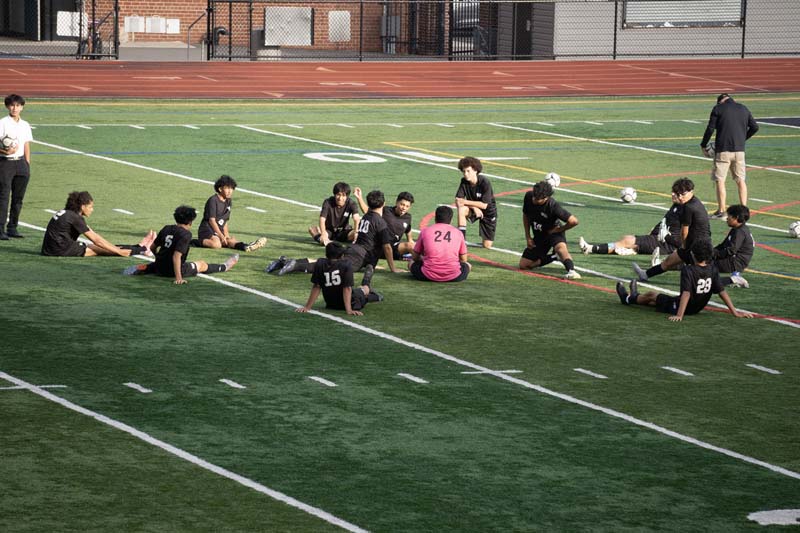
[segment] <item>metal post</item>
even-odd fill
[[[619,7],[619,0],[615,0],[614,9],[615,10],[614,17],[613,43],[613,47],[612,60],[617,58],[618,21]]]
[[[257,60],[256,54],[256,50],[254,49],[253,42],[253,2],[254,1],[250,0],[248,8],[248,46],[249,56],[251,60]]]
[[[119,58],[119,49],[120,45],[119,36],[119,1],[115,0],[114,5],[114,58],[118,60]]]
[[[363,61],[363,48],[364,28],[363,21],[364,11],[363,0],[361,0],[359,4],[359,62]]]
[[[233,20],[233,8],[231,3],[228,4],[229,15],[228,20],[228,42],[229,40],[228,49],[228,59],[230,63],[232,60],[232,52],[233,32],[233,28],[232,24]]]
[[[207,6],[206,11],[207,15],[206,20],[207,25],[206,36],[206,57],[208,61],[210,61],[214,52],[213,47],[214,45],[213,40],[213,36],[211,35],[212,29],[212,20],[214,17],[214,13],[213,0],[209,0]]]
[[[746,51],[745,52],[746,41],[745,37],[746,33],[747,4],[747,0],[742,0],[742,16],[741,20],[742,30],[742,39],[741,54],[741,58],[744,58]]]

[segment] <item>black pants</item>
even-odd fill
[[[23,205],[23,201],[30,177],[29,166],[25,158],[17,160],[0,160],[0,233],[8,218],[7,231],[16,230]],[[9,196],[10,198],[10,210],[9,207]]]

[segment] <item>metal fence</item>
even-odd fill
[[[67,57],[81,59],[117,59],[119,50],[119,0],[4,0],[0,10],[0,58]]]
[[[152,44],[161,39],[187,48],[183,57],[219,61],[333,60],[350,61],[384,60],[550,60],[673,57],[736,57],[800,55],[800,0],[313,0],[184,0],[173,2],[123,2],[125,12],[120,13],[119,0],[3,0],[0,4],[0,57],[71,57],[93,59],[120,57],[120,31],[128,51],[135,37]],[[182,31],[149,31],[146,24],[164,20],[163,14]],[[155,46],[146,49],[148,59],[157,60],[166,53]],[[199,45],[206,54],[188,54]]]
[[[657,57],[737,57],[800,54],[800,0],[575,0],[489,1],[477,0],[333,1],[208,0],[209,27],[207,57],[211,60],[351,60],[434,59],[443,60],[640,58]]]

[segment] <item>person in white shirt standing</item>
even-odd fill
[[[7,240],[11,237],[16,238],[23,238],[17,228],[24,197],[30,177],[30,144],[33,139],[31,125],[20,117],[25,103],[25,99],[21,95],[11,94],[5,97],[4,103],[9,112],[8,116],[0,119],[0,140],[4,141],[0,146],[0,240]]]

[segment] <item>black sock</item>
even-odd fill
[[[609,247],[607,243],[605,244],[598,244],[592,245],[591,249],[591,253],[600,254],[608,254],[609,252]]]
[[[190,244],[191,247],[202,247],[202,242],[198,239],[191,239],[189,244]]]
[[[234,249],[243,251],[245,250],[247,245],[243,242],[237,242],[237,243],[234,247]]]
[[[647,269],[646,273],[648,278],[652,278],[653,277],[661,274],[665,272],[665,271],[660,264],[657,265],[652,267],[648,269]]]
[[[542,258],[539,267],[542,267],[547,265],[551,263],[557,259],[557,257],[554,253],[553,255],[549,255]]]
[[[205,273],[210,274],[224,272],[227,270],[226,266],[223,264],[208,264],[208,267]]]
[[[572,270],[574,270],[574,263],[572,259],[567,259],[563,261],[562,262],[566,271],[568,272]]]
[[[313,235],[313,240],[314,240],[319,243],[321,238],[321,235],[319,234],[314,236]]]
[[[131,250],[131,255],[136,255],[141,254],[147,250],[147,248],[143,246],[137,245],[116,245],[118,248],[126,250]]]

